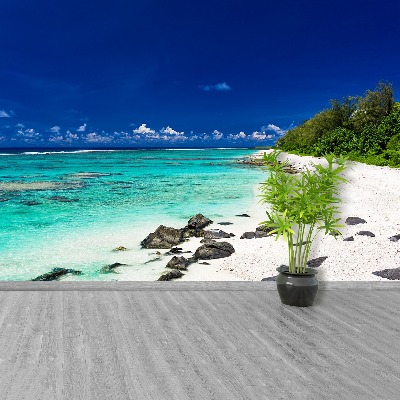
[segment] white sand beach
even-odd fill
[[[400,169],[367,165],[359,163],[350,163],[345,175],[349,182],[342,189],[342,216],[343,225],[346,217],[359,217],[365,219],[366,223],[346,227],[341,229],[343,236],[336,239],[331,236],[318,236],[314,242],[310,257],[311,259],[324,256],[328,257],[318,269],[318,280],[323,281],[387,281],[387,279],[372,275],[373,271],[400,267],[400,242],[389,241],[389,237],[400,234]],[[232,256],[223,259],[209,260],[210,265],[192,264],[181,280],[248,280],[257,281],[277,274],[276,269],[280,264],[287,264],[287,246],[282,238],[276,241],[274,236],[254,239],[239,239],[245,231],[254,231],[260,222],[265,220],[266,205],[258,203],[258,186],[254,188],[255,200],[250,210],[240,210],[247,213],[250,217],[233,217],[230,221],[233,225],[223,226],[214,223],[206,229],[221,229],[236,236],[226,240],[234,246],[235,252]],[[320,163],[323,159],[285,154],[281,155],[298,169],[311,168],[311,162]],[[199,245],[200,239],[194,238],[181,246],[185,250],[195,250]],[[376,237],[356,235],[360,231],[371,231]],[[342,241],[349,236],[353,236],[355,241]]]

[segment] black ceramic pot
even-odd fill
[[[302,307],[307,307],[313,304],[318,288],[318,282],[316,276],[317,272],[315,269],[307,268],[305,273],[299,274],[293,274],[288,272],[288,266],[281,266],[276,269],[280,272],[276,279],[277,289],[282,303],[288,305]]]

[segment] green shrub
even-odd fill
[[[399,150],[386,150],[386,153],[388,157],[388,165],[392,167],[400,168],[400,148],[399,146]]]
[[[353,152],[358,151],[360,147],[360,143],[359,136],[356,135],[354,131],[341,127],[327,133],[318,140],[313,149],[315,154],[319,156],[332,153],[338,155],[344,155]]]
[[[386,148],[388,149],[386,150],[391,150],[400,151],[400,133],[399,133],[395,135],[391,137],[391,138],[387,144]]]

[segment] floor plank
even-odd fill
[[[307,309],[281,305],[274,284],[259,282],[164,283],[161,287],[158,283],[125,282],[121,287],[114,282],[101,286],[64,282],[35,286],[30,282],[3,283],[0,292],[0,398],[5,400],[28,399],[46,400],[115,399],[350,399],[397,399],[400,388],[400,283],[372,282],[358,286],[347,282],[321,285],[316,303]]]

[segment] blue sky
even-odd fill
[[[338,0],[334,2],[289,0],[271,1],[208,0],[198,1],[179,0],[75,1],[16,0],[0,2],[0,146],[56,146],[89,147],[97,146],[234,147],[265,145],[273,142],[291,126],[302,122],[329,105],[329,99],[362,94],[382,80],[392,82],[396,90],[400,87],[400,28],[400,3],[386,0]]]

